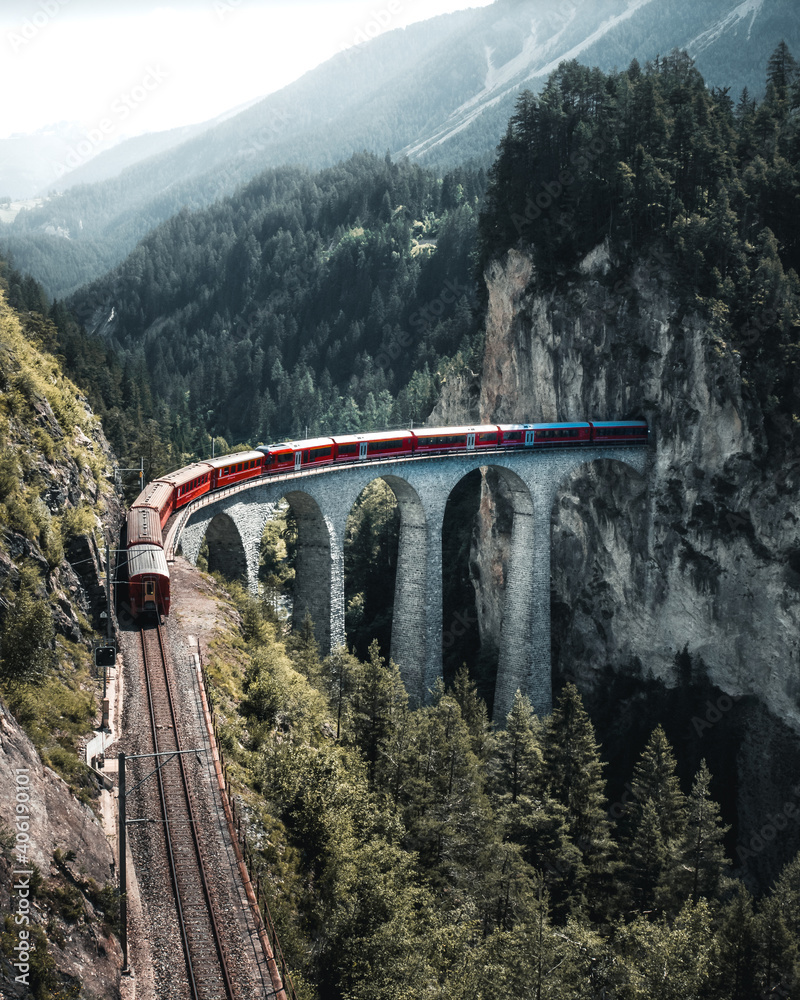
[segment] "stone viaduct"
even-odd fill
[[[492,467],[504,478],[513,502],[514,516],[495,696],[495,720],[504,721],[518,688],[527,694],[540,716],[551,710],[550,587],[551,510],[558,490],[574,472],[587,463],[604,459],[628,465],[644,477],[649,456],[646,446],[580,448],[573,451],[466,453],[316,469],[242,485],[201,499],[185,511],[171,527],[164,545],[169,559],[179,544],[188,561],[196,564],[204,537],[208,539],[210,553],[217,566],[256,589],[261,535],[282,498],[292,506],[298,527],[294,615],[297,622],[310,612],[323,653],[344,644],[344,542],[347,517],[363,489],[376,478],[383,478],[397,496],[401,520],[391,648],[391,656],[398,664],[412,703],[422,703],[442,672],[442,528],[447,500],[456,484],[475,468]]]

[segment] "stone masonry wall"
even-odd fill
[[[391,654],[399,666],[413,704],[423,703],[442,671],[442,528],[447,498],[460,480],[474,470],[489,465],[504,478],[514,506],[511,559],[501,635],[495,711],[497,721],[505,720],[517,688],[528,694],[539,714],[546,714],[551,708],[550,641],[550,513],[559,487],[581,466],[605,458],[625,463],[645,477],[650,454],[647,448],[605,448],[482,455],[473,453],[318,470],[245,486],[220,498],[206,498],[190,515],[179,537],[184,554],[195,565],[205,534],[222,539],[231,565],[245,565],[250,588],[256,589],[261,537],[281,498],[292,504],[299,526],[295,614],[296,622],[310,611],[323,654],[344,643],[344,570],[343,547],[347,517],[362,490],[377,477],[385,478],[399,499],[401,523]],[[236,526],[242,549],[232,543],[229,532],[209,528],[222,514],[226,527]]]

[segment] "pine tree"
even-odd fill
[[[676,763],[673,751],[660,724],[652,733],[635,766],[631,786],[633,800],[627,803],[626,813],[631,817],[634,830],[641,816],[644,804],[649,801],[657,812],[660,834],[665,844],[682,834],[685,828],[687,805],[676,774]]]
[[[500,800],[507,799],[514,805],[522,795],[532,797],[544,791],[544,762],[541,744],[541,727],[528,698],[517,691],[510,711],[507,716],[505,729],[496,734],[494,751],[490,763],[493,791]]]
[[[594,980],[602,949],[602,941],[584,925],[572,921],[564,927],[558,925],[551,910],[549,895],[543,882],[537,879],[529,896],[527,905],[513,928],[497,930],[481,943],[473,990],[467,997],[484,1000],[581,1000],[604,995]]]
[[[408,745],[399,798],[408,832],[407,845],[418,852],[426,865],[459,891],[459,897],[471,894],[478,873],[485,864],[485,849],[494,837],[489,806],[484,793],[483,767],[471,749],[471,737],[457,701],[448,694],[441,694],[431,706],[413,713],[413,724],[416,730]]]
[[[617,934],[617,948],[620,954],[614,973],[616,981],[611,995],[626,1000],[707,1000],[713,950],[713,937],[709,907],[704,899],[695,904],[688,901],[674,920],[663,918],[655,922],[641,915],[628,925],[620,928]]]
[[[769,59],[767,66],[767,84],[772,86],[775,90],[776,96],[781,100],[785,100],[788,92],[798,75],[798,65],[785,42],[781,40]]]
[[[786,865],[769,895],[762,903],[757,919],[757,925],[761,949],[761,977],[762,995],[787,997],[792,996],[800,989],[800,852],[793,861]]]
[[[591,905],[596,908],[605,905],[610,888],[610,877],[614,866],[611,857],[613,847],[604,791],[603,768],[593,728],[576,687],[570,683],[561,692],[545,730],[545,767],[550,795],[565,808],[566,826],[571,842],[581,853],[581,863],[572,874],[574,882],[575,903],[579,906],[582,894],[589,892]]]
[[[642,803],[638,824],[625,852],[624,868],[626,887],[629,893],[632,907],[640,912],[650,911],[656,907],[656,890],[664,875],[668,860],[668,849],[663,838],[660,819],[655,803],[650,797]]]
[[[386,741],[390,740],[399,718],[407,706],[407,695],[397,665],[381,656],[377,640],[373,640],[369,649],[369,661],[360,668],[356,688],[351,699],[351,738],[364,754],[368,767],[368,778],[370,790],[375,788],[382,749]]]
[[[453,684],[452,695],[459,704],[463,718],[471,734],[473,751],[479,759],[484,760],[492,745],[492,726],[484,700],[478,695],[476,683],[470,679],[468,669],[462,665],[457,672]]]
[[[715,995],[726,1000],[749,1000],[758,995],[759,975],[759,944],[758,925],[751,896],[741,883],[737,883],[733,897],[724,906],[719,916],[715,942],[715,953],[712,965]]]
[[[677,871],[666,874],[670,884],[676,890],[681,900],[689,898],[696,903],[701,897],[711,900],[716,899],[722,885],[725,871],[730,863],[724,852],[723,839],[729,827],[721,822],[719,805],[712,799],[710,794],[711,774],[704,759],[695,777],[688,804],[687,825],[680,844],[680,865]]]

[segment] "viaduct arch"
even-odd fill
[[[400,532],[391,652],[400,669],[412,703],[423,703],[442,671],[442,529],[447,500],[457,483],[475,469],[490,467],[502,477],[512,500],[514,518],[495,696],[494,719],[504,721],[518,688],[527,694],[540,716],[551,711],[550,614],[550,517],[557,492],[580,467],[603,459],[625,464],[644,477],[650,460],[647,447],[588,447],[573,451],[472,453],[386,461],[348,467],[327,467],[244,485],[203,498],[186,510],[171,529],[165,547],[169,558],[179,543],[185,556],[195,565],[205,536],[227,554],[228,565],[256,590],[260,544],[265,527],[283,498],[291,504],[299,526],[294,621],[310,612],[323,653],[344,644],[344,541],[347,516],[364,488],[376,478],[383,478],[397,495],[400,512]]]

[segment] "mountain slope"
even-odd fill
[[[730,85],[735,96],[743,85],[751,91],[762,91],[766,60],[782,36],[794,51],[800,51],[800,18],[784,0],[709,0],[701,6],[686,0],[660,6],[652,0],[579,0],[567,6],[554,0],[498,0],[492,6],[445,15],[382,36],[342,53],[281,91],[173,149],[134,166],[102,184],[74,187],[40,208],[20,213],[12,228],[0,229],[2,246],[13,253],[18,266],[33,273],[54,294],[65,294],[118,263],[145,233],[183,207],[197,208],[210,204],[270,166],[296,162],[314,168],[328,166],[362,149],[404,155],[444,167],[476,158],[486,163],[494,152],[521,88],[537,90],[561,60],[575,58],[603,69],[627,65],[634,55],[641,63],[680,46],[692,49],[709,86]],[[70,240],[67,263],[60,262]]]

